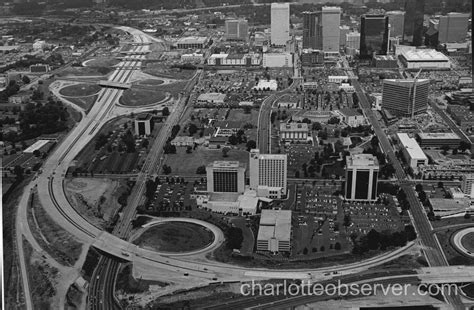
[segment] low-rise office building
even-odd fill
[[[291,249],[291,216],[292,212],[289,210],[262,210],[257,238],[257,251],[267,251],[272,253],[283,252],[289,252]]]
[[[400,142],[402,146],[402,152],[405,159],[411,168],[414,169],[421,165],[428,165],[428,159],[423,151],[414,138],[410,138],[407,133],[398,133],[397,135]]]
[[[449,133],[418,133],[417,136],[420,146],[425,147],[435,147],[440,148],[444,146],[448,146],[451,148],[456,148],[459,146],[461,139],[457,134],[451,132]]]
[[[280,139],[284,142],[306,142],[308,139],[308,131],[309,133],[308,124],[306,123],[280,123]]]

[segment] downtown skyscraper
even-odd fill
[[[405,44],[407,43],[413,46],[419,46],[423,45],[423,28],[424,14],[425,0],[406,0],[405,5],[405,16],[403,36],[403,41]]]
[[[289,3],[271,3],[271,44],[277,46],[285,46],[290,39],[290,27],[289,23],[290,19],[290,7]]]
[[[339,53],[340,37],[340,19],[341,9],[338,7],[323,7],[321,11],[313,12],[303,12],[303,48],[309,48],[323,51],[326,53]]]
[[[379,55],[386,55],[388,47],[389,27],[389,23],[387,15],[372,15],[366,14],[361,17],[360,42],[360,58],[371,58],[374,54]]]

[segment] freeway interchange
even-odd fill
[[[136,207],[141,203],[147,179],[159,170],[163,147],[174,125],[178,124],[185,110],[189,94],[203,71],[198,70],[186,87],[170,113],[160,134],[154,142],[145,163],[136,178],[136,184],[120,219],[112,233],[106,232],[90,223],[72,207],[64,191],[64,181],[68,168],[79,153],[97,134],[104,124],[117,116],[114,112],[123,93],[123,89],[103,88],[92,108],[69,134],[67,138],[55,149],[44,164],[42,174],[30,184],[37,187],[40,201],[49,215],[61,226],[87,245],[93,246],[103,253],[91,279],[88,305],[89,309],[114,309],[118,307],[114,292],[114,283],[121,262],[128,261],[179,275],[186,274],[208,283],[218,281],[242,281],[254,279],[326,279],[325,274],[337,269],[339,274],[353,274],[387,262],[403,255],[412,248],[413,242],[404,247],[361,262],[336,267],[277,270],[261,268],[245,268],[208,260],[193,261],[193,257],[156,252],[144,249],[132,244],[128,240],[132,228],[131,223],[136,214]],[[408,197],[417,230],[424,245],[433,250],[425,252],[430,266],[446,266],[447,263],[436,237],[431,234],[431,227],[400,164],[396,158],[390,143],[378,124],[362,91],[360,86],[356,81],[355,87],[361,98],[360,103],[375,130],[383,149],[395,166],[397,176]],[[288,89],[266,98],[262,104],[259,119],[259,136],[258,146],[264,153],[271,151],[271,131],[270,116],[273,102]],[[146,55],[136,55],[131,59],[125,58],[111,75],[109,81],[117,84],[128,84],[135,69],[139,68]],[[120,27],[132,34],[137,45],[133,46],[133,51],[139,53],[146,52],[149,47],[150,37],[131,28]],[[24,256],[20,252],[24,291],[29,292]],[[222,235],[208,251],[214,250],[224,242]],[[27,308],[32,309],[31,301],[27,295],[26,300]],[[299,79],[295,79],[290,89],[299,85]],[[451,304],[458,304],[458,300],[450,299]],[[25,195],[29,195],[29,191],[25,191]]]

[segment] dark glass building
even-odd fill
[[[322,19],[321,12],[303,12],[303,48],[309,48],[319,50],[323,50],[322,33]]]
[[[361,18],[360,41],[360,58],[371,58],[374,54],[381,55],[386,55],[388,47],[389,27],[389,23],[388,16],[382,15],[363,15]]]
[[[423,28],[424,14],[425,0],[405,0],[405,16],[403,36],[403,42],[408,43],[414,46],[419,46],[423,45]]]

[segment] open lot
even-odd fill
[[[195,175],[198,167],[214,161],[221,160],[232,161],[232,160],[241,162],[248,166],[248,152],[240,150],[231,149],[228,153],[228,157],[223,157],[222,150],[220,149],[210,150],[203,147],[199,147],[190,154],[186,154],[186,147],[177,147],[177,154],[167,154],[164,164],[170,166],[172,170],[171,174],[174,175],[186,176],[191,175]]]
[[[195,70],[184,70],[176,68],[171,68],[161,63],[154,62],[146,63],[146,67],[143,72],[159,77],[164,77],[168,78],[186,80],[191,78],[195,74]]]
[[[84,109],[86,112],[87,113],[89,112],[93,105],[96,101],[98,97],[98,95],[91,95],[93,96],[79,97],[73,97],[65,98],[69,101]]]
[[[71,97],[81,97],[90,96],[98,93],[101,89],[102,88],[98,85],[92,84],[77,84],[75,85],[67,86],[61,89],[59,92],[61,95]]]
[[[472,252],[474,252],[474,233],[467,233],[461,240],[461,244],[467,249]]]
[[[257,126],[258,117],[259,113],[259,110],[255,109],[250,110],[250,114],[246,114],[244,110],[242,109],[231,109],[227,118],[227,120],[234,121],[239,121],[252,124],[252,125]]]
[[[177,221],[178,222],[167,222],[153,226],[145,230],[133,243],[141,247],[157,251],[172,252],[187,252],[197,250],[203,248],[212,242],[214,237],[211,231],[204,227],[197,224]]]
[[[28,208],[28,223],[36,240],[42,247],[48,253],[59,262],[72,267],[80,255],[82,250],[82,244],[77,241],[76,240],[73,235],[66,231],[55,222],[51,218],[46,212],[40,202],[37,193],[33,193],[30,199],[30,204],[31,208]]]
[[[114,69],[110,67],[69,67],[59,73],[58,74],[59,77],[70,76],[101,76],[105,75],[109,73]]]
[[[90,178],[74,178],[65,180],[65,193],[75,209],[92,223],[97,226],[106,227],[106,223],[112,219],[120,206],[116,203],[125,185],[123,180],[120,181],[108,179]]]
[[[110,67],[115,65],[119,63],[120,61],[114,58],[97,58],[89,60],[85,63],[85,66],[90,67]]]
[[[152,104],[160,102],[166,98],[166,94],[161,91],[149,91],[151,90],[136,89],[132,88],[125,91],[120,99],[120,103],[127,106],[140,106]]]

